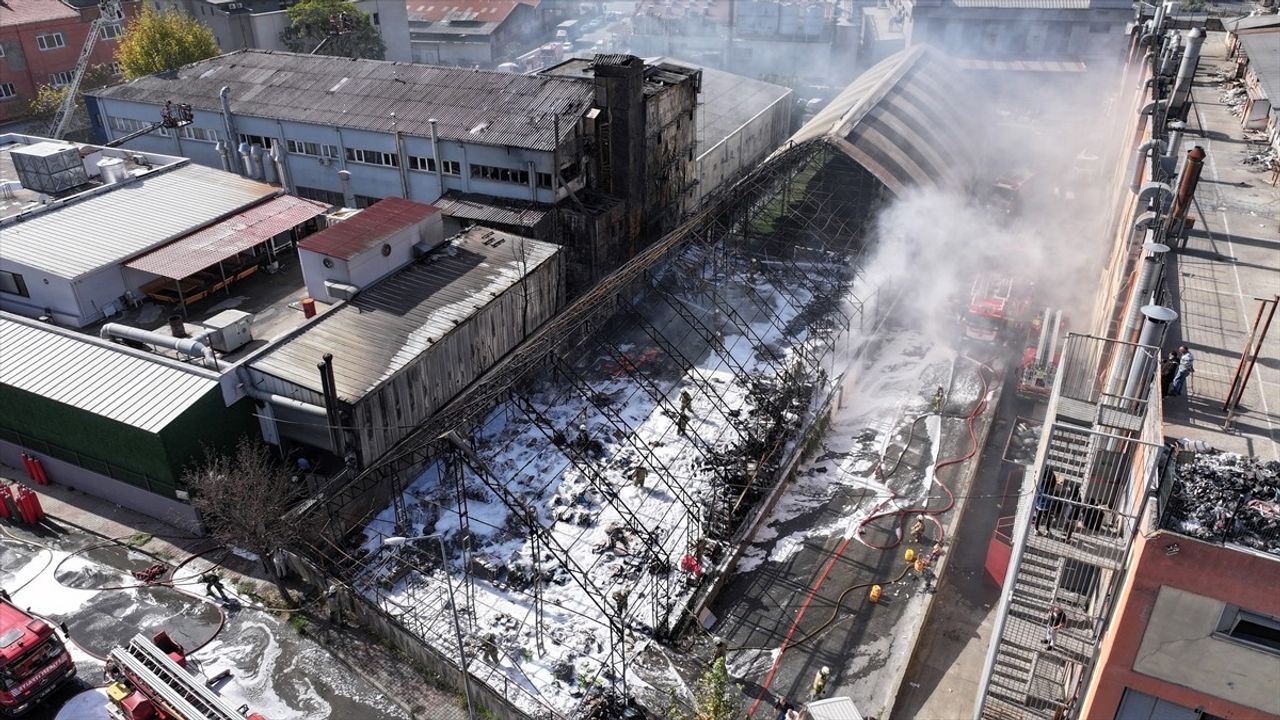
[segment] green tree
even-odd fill
[[[679,708],[673,697],[671,705],[666,712],[666,717],[672,720],[737,720],[741,710],[741,688],[732,681],[727,671],[725,659],[721,657],[716,659],[710,669],[701,676],[694,691],[694,703],[692,719]]]
[[[303,0],[287,9],[291,24],[281,32],[280,40],[291,51],[301,53],[372,59],[383,59],[385,55],[385,45],[369,14],[358,9],[346,0]]]
[[[129,80],[173,69],[222,54],[215,37],[208,27],[194,18],[174,9],[155,11],[147,4],[143,4],[141,12],[128,24],[124,35],[118,43],[115,56],[120,65],[125,79]]]
[[[109,85],[114,80],[110,67],[106,65],[98,65],[87,68],[80,84],[75,105],[63,136],[70,136],[85,130],[90,126],[83,98],[83,92]],[[28,103],[27,114],[35,128],[46,128],[51,132],[53,121],[66,96],[68,88],[44,85],[39,88],[35,97]]]

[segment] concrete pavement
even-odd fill
[[[221,549],[207,539],[194,537],[101,500],[55,485],[36,488],[49,517],[36,529],[5,522],[0,528],[0,585],[11,591],[17,603],[68,627],[80,680],[52,698],[35,720],[55,717],[59,707],[80,691],[102,683],[102,656],[136,633],[170,632],[193,653],[194,665],[209,677],[226,668],[233,674],[217,688],[234,705],[244,704],[274,720],[429,718],[433,720],[460,720],[466,716],[454,694],[433,689],[406,660],[360,631],[330,626],[314,606],[290,627],[274,609],[258,610],[254,606],[281,604],[259,563]],[[140,587],[130,572],[158,562],[174,567],[175,587]],[[221,603],[206,599],[198,576],[215,565],[238,603]],[[18,479],[18,470],[0,466],[0,477]],[[128,547],[110,540],[114,538],[138,546]],[[74,712],[89,706],[81,701]]]
[[[1165,436],[1201,440],[1220,449],[1271,460],[1280,459],[1280,316],[1272,324],[1230,432],[1222,431],[1227,414],[1222,408],[1259,306],[1256,297],[1274,298],[1280,291],[1280,188],[1270,185],[1269,172],[1241,161],[1247,155],[1258,151],[1259,136],[1243,130],[1239,120],[1219,98],[1221,91],[1217,73],[1234,66],[1234,60],[1226,58],[1225,33],[1215,32],[1206,37],[1192,95],[1193,107],[1187,121],[1184,150],[1199,144],[1208,153],[1192,210],[1195,223],[1185,246],[1169,254],[1171,305],[1180,314],[1167,339],[1166,351],[1184,343],[1192,351],[1196,366],[1184,396],[1164,399]]]

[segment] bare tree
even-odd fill
[[[231,454],[207,452],[204,464],[186,472],[183,478],[192,491],[192,503],[212,536],[225,544],[256,553],[287,603],[292,606],[294,601],[270,559],[274,553],[291,545],[301,535],[297,524],[285,520],[290,507],[290,474],[287,468],[275,460],[264,444],[243,437]]]

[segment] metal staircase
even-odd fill
[[[114,649],[110,654],[110,660],[119,671],[124,673],[135,688],[151,690],[144,693],[176,720],[244,720],[244,716],[237,710],[229,706],[200,679],[194,676],[142,634],[134,636],[126,647]]]
[[[1106,629],[1112,597],[1123,575],[1132,536],[1134,498],[1142,494],[1147,473],[1147,449],[1160,446],[1138,433],[1143,432],[1146,406],[1100,393],[1093,381],[1112,341],[1085,336],[1070,336],[1065,359],[1090,358],[1091,367],[1062,367],[1050,403],[1034,472],[1028,474],[1023,492],[1027,495],[1014,526],[1013,551],[980,695],[977,717],[988,720],[1073,717],[1077,697],[1094,661],[1094,653]],[[1046,644],[1048,615],[1056,605],[1066,613],[1066,624],[1058,631],[1053,650]],[[1035,525],[1035,495],[1043,493],[1050,504],[1039,530]]]

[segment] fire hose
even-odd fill
[[[942,533],[942,524],[932,515],[946,512],[953,508],[955,503],[954,495],[948,486],[937,479],[937,470],[969,460],[977,453],[979,444],[974,425],[977,418],[985,410],[989,381],[985,373],[993,372],[987,363],[978,363],[981,388],[973,409],[964,417],[971,444],[970,449],[963,455],[934,463],[934,480],[948,495],[947,503],[942,508],[931,508],[926,505],[880,512],[885,505],[897,498],[896,493],[880,503],[869,516],[859,523],[858,535],[862,534],[866,525],[879,518],[898,517],[895,543],[882,546],[871,544],[859,538],[859,542],[873,549],[886,550],[899,546],[902,538],[901,518],[913,514],[922,514],[932,519]],[[837,547],[814,582],[782,642],[758,694],[747,713],[748,718],[753,716],[769,689],[787,649],[811,639],[835,621],[844,598],[851,590],[871,586],[873,582],[861,583],[844,591],[828,619],[793,645],[791,639],[816,594],[825,582],[834,565],[841,559],[851,539],[847,536]],[[928,415],[921,415],[911,424],[911,434],[888,475],[896,472],[919,420]],[[910,568],[905,568],[895,582],[900,582]],[[944,540],[940,534],[938,542]]]

